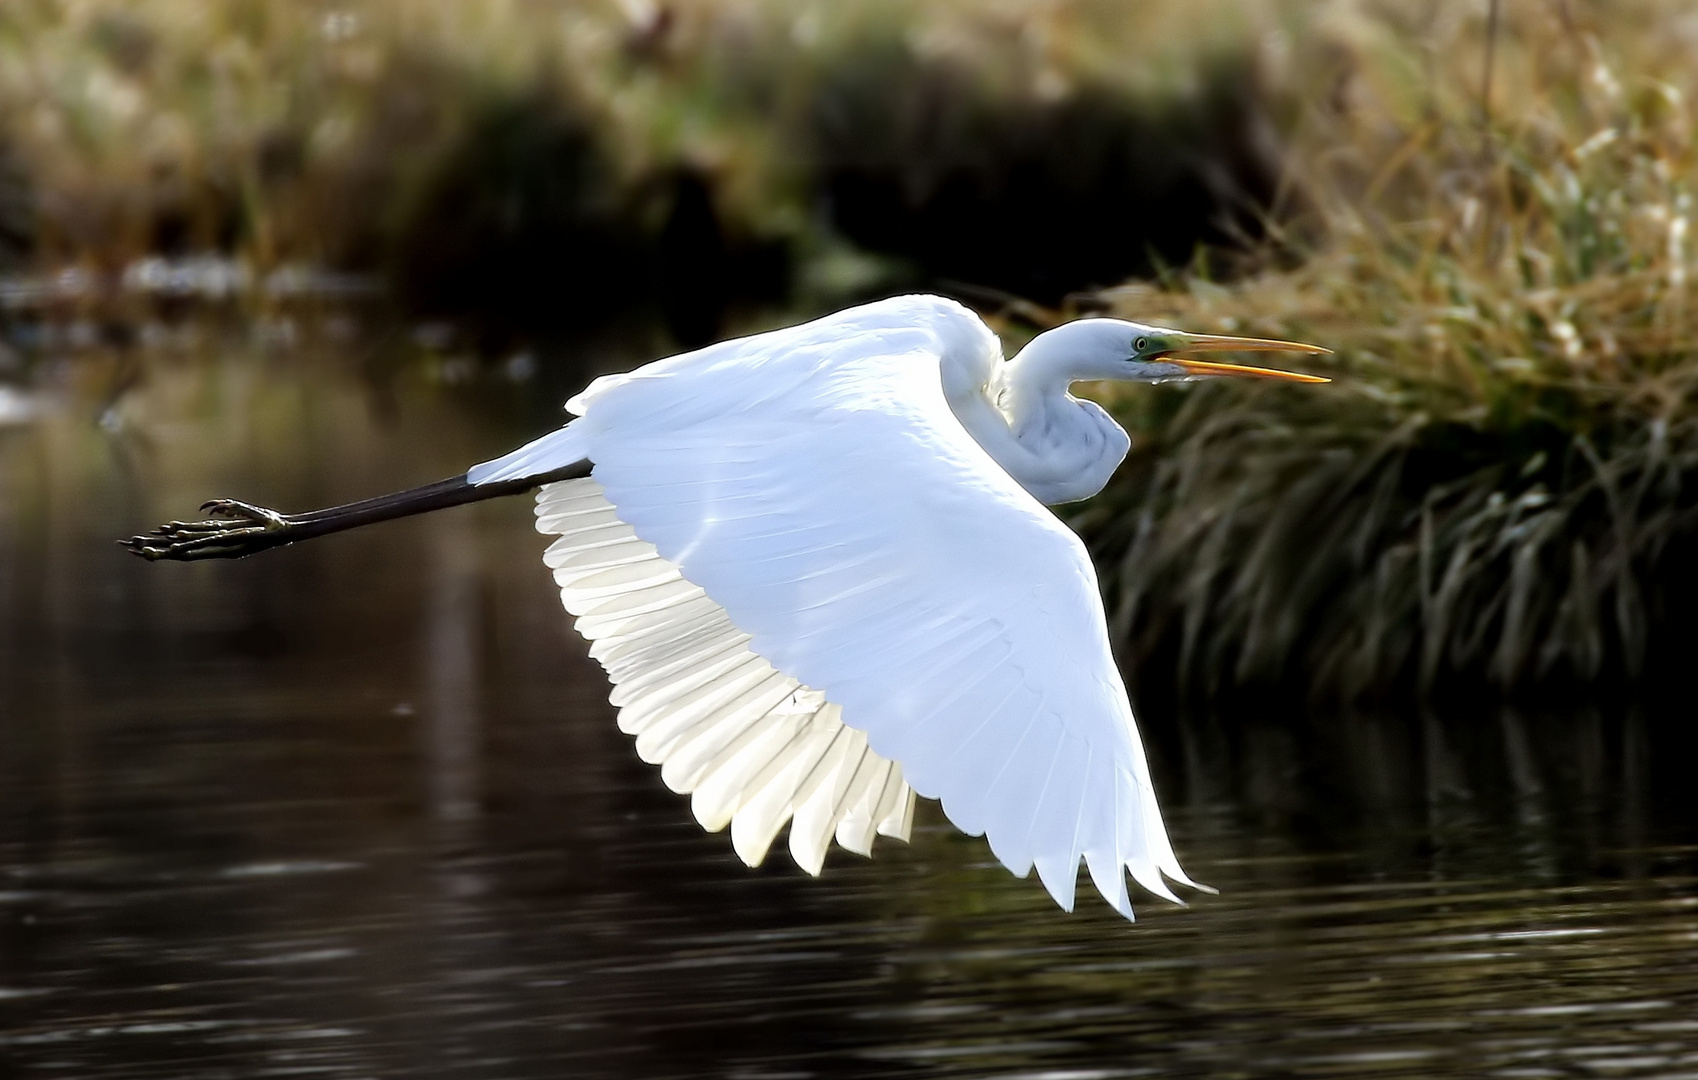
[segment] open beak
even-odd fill
[[[1193,375],[1258,377],[1306,383],[1327,383],[1329,378],[1275,369],[1220,363],[1191,359],[1187,354],[1211,352],[1293,352],[1315,354],[1329,354],[1331,350],[1305,343],[1227,336],[1180,333],[1172,333],[1173,347],[1163,359]]]

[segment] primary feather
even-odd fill
[[[628,374],[601,378],[568,404],[581,417],[560,431],[469,473],[477,483],[539,475],[587,456],[594,479],[548,484],[538,498],[538,529],[558,536],[545,557],[573,614],[614,682],[621,723],[674,789],[692,793],[696,817],[711,830],[730,826],[738,855],[757,864],[787,820],[795,861],[817,874],[831,840],[864,855],[875,833],[907,838],[915,792],[934,799],[964,832],[987,835],[995,855],[1017,875],[1034,867],[1056,902],[1071,910],[1080,858],[1107,902],[1131,918],[1123,872],[1170,900],[1164,877],[1188,884],[1166,836],[1124,685],[1112,658],[1095,573],[1082,543],[969,433],[951,404],[988,390],[1002,357],[995,336],[965,308],[934,297],[904,297],[656,362]]]

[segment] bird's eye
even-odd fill
[[[1133,347],[1136,352],[1141,352],[1148,346],[1148,339],[1144,337],[1139,337],[1134,340]]]

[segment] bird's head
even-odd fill
[[[1116,319],[1093,318],[1074,321],[1038,335],[1025,351],[1074,381],[1109,380],[1153,382],[1212,377],[1251,377],[1320,384],[1331,381],[1323,377],[1275,369],[1201,360],[1198,354],[1246,352],[1284,352],[1326,354],[1331,350],[1305,343],[1231,336],[1196,334]]]

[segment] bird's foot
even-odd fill
[[[133,553],[150,561],[167,560],[185,561],[220,558],[237,558],[293,542],[299,524],[286,515],[270,509],[231,499],[215,499],[202,505],[201,510],[211,516],[210,520],[189,522],[171,521],[148,534],[135,536],[118,542]]]

